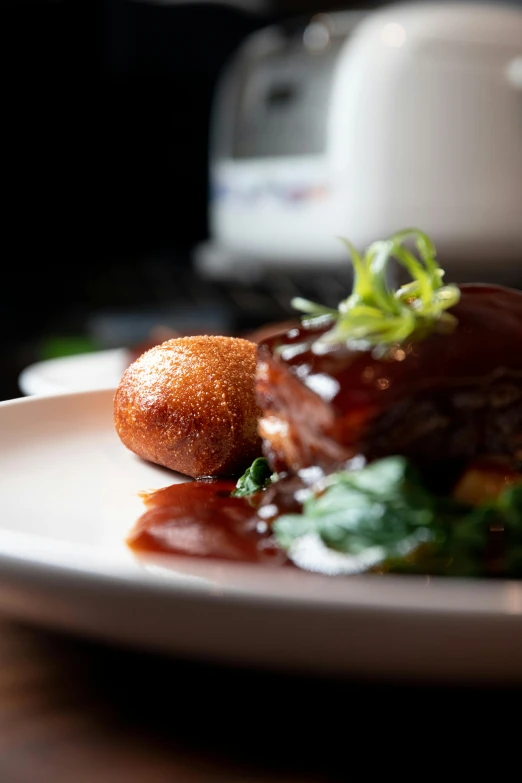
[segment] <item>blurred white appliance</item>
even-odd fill
[[[216,94],[211,131],[210,184],[210,241],[196,249],[196,266],[209,276],[256,276],[270,267],[300,269],[345,265],[347,254],[338,236],[346,236],[360,248],[399,229],[414,225],[428,232],[451,265],[452,276],[474,278],[482,271],[490,278],[522,266],[522,9],[510,5],[441,2],[389,5],[374,11],[320,13],[306,21],[270,26],[249,36],[228,66]]]

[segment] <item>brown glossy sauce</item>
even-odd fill
[[[201,480],[171,486],[143,495],[147,510],[140,518],[128,537],[127,542],[134,551],[159,552],[272,565],[284,565],[289,562],[285,554],[276,544],[271,534],[269,524],[257,513],[256,496],[247,498],[230,497],[236,482],[225,480]]]
[[[312,351],[311,343],[325,328],[314,331],[301,326],[270,338],[260,346],[260,357],[267,351],[271,354],[277,346],[290,346],[300,343],[308,344],[308,348],[292,356],[290,351],[283,351],[279,360],[295,371],[302,382],[320,396],[324,388],[327,402],[341,412],[360,405],[374,404],[384,408],[399,398],[440,388],[473,386],[480,382],[507,374],[522,375],[522,292],[500,286],[476,284],[460,285],[461,299],[450,311],[459,320],[455,331],[451,335],[434,332],[421,339],[391,346],[384,356],[378,357],[375,352],[353,350],[337,347],[324,355]]]

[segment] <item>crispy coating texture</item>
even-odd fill
[[[127,448],[142,458],[195,478],[210,476],[233,476],[241,474],[262,451],[257,428],[260,412],[255,399],[254,383],[257,357],[257,344],[244,339],[222,336],[191,336],[167,340],[145,352],[129,366],[123,375],[114,397],[114,424],[120,439]]]

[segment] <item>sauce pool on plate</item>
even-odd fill
[[[170,486],[142,495],[147,510],[139,519],[126,540],[130,548],[137,552],[152,552],[194,556],[271,565],[282,565],[289,564],[286,554],[275,542],[268,525],[259,514],[251,498],[233,497],[229,494],[235,489],[235,482],[230,480],[199,480]]]

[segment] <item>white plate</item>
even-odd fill
[[[124,537],[144,508],[137,492],[183,480],[176,474],[144,462],[123,447],[113,429],[111,390],[52,396],[30,397],[0,403],[0,608],[21,619],[82,634],[184,655],[244,664],[352,676],[522,682],[522,584],[393,576],[327,577],[298,571],[179,557],[135,557],[124,543]]]
[[[20,374],[18,380],[18,385],[22,393],[26,395],[46,395],[67,392],[84,391],[113,388],[117,386],[124,371],[130,362],[129,355],[125,348],[121,348],[55,358],[35,363],[25,368]]]

